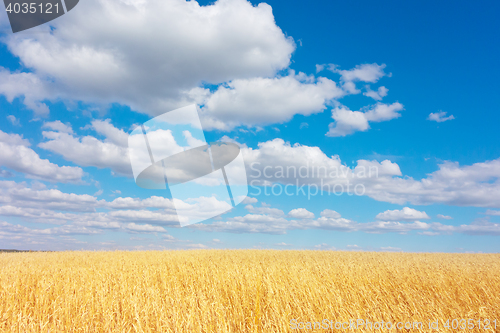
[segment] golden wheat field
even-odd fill
[[[500,254],[426,254],[358,252],[248,250],[195,250],[189,251],[0,253],[0,331],[5,332],[302,332],[363,331],[408,332],[500,332]],[[359,319],[365,321],[363,325],[383,321],[387,326],[383,329],[367,326],[356,326],[353,321]],[[439,327],[429,329],[428,324],[437,320]],[[387,329],[388,323],[401,326]],[[461,329],[465,323],[475,328]],[[422,322],[424,327],[414,326],[415,322]],[[484,330],[488,319],[490,330]],[[496,318],[498,329],[493,327]]]

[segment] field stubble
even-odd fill
[[[500,254],[433,254],[354,252],[247,250],[195,250],[191,251],[0,253],[0,332],[272,332],[311,331],[291,329],[290,321],[306,322],[328,320],[342,322],[360,318],[365,320],[391,322],[423,322],[425,326],[431,320],[440,319],[440,328],[432,332],[457,332],[442,326],[447,319],[496,319],[500,330]],[[424,325],[424,330],[387,330],[383,331],[429,332]],[[465,332],[495,332],[476,328]],[[351,330],[346,331],[373,331],[363,329]],[[313,331],[329,332],[333,329]]]

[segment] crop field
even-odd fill
[[[451,254],[307,251],[245,250],[193,250],[191,251],[0,253],[0,332],[334,332],[500,332],[500,254]]]

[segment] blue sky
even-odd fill
[[[47,24],[12,35],[4,11],[0,17],[0,248],[35,249],[152,249],[237,248],[322,249],[391,251],[498,252],[500,231],[500,140],[498,134],[500,96],[498,90],[500,42],[497,2],[440,4],[428,1],[415,4],[392,1],[376,3],[366,1],[312,2],[269,1],[265,4],[235,0],[213,2],[85,0],[67,14]],[[254,181],[244,202],[221,216],[185,227],[171,219],[172,201],[167,191],[141,189],[135,184],[128,157],[127,138],[134,127],[165,112],[196,103],[207,141],[228,140],[240,145],[249,181]],[[296,169],[322,167],[350,172],[371,166],[378,171],[374,177],[349,179],[363,189],[362,195],[297,195],[294,185],[345,184],[346,177],[262,177],[265,166],[274,173],[287,165]],[[290,184],[293,195],[268,195],[274,183],[276,190]],[[189,209],[198,212],[214,208],[209,202],[199,201]]]

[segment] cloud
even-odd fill
[[[460,166],[457,162],[445,162],[438,165],[438,170],[429,174],[425,179],[417,180],[410,177],[386,179],[387,181],[379,187],[366,186],[366,195],[377,200],[400,204],[410,203],[416,205],[421,205],[435,203],[462,206],[489,207],[500,207],[500,159],[464,166]]]
[[[326,209],[322,211],[320,215],[322,216],[320,217],[330,218],[334,218],[334,219],[342,217],[341,216],[338,212],[328,209]]]
[[[24,103],[38,115],[48,115],[47,101],[62,101],[69,105],[79,100],[91,106],[105,107],[115,103],[129,106],[132,110],[155,116],[176,108],[194,103],[200,106],[201,119],[205,129],[230,130],[240,126],[259,128],[267,125],[286,122],[296,115],[307,116],[322,112],[332,105],[339,105],[338,99],[350,94],[357,94],[356,82],[376,82],[386,74],[384,64],[363,64],[349,70],[341,70],[335,65],[317,65],[318,72],[326,68],[340,75],[340,85],[325,77],[297,73],[288,67],[296,45],[291,37],[287,37],[276,24],[270,6],[264,3],[254,6],[245,0],[219,0],[208,6],[200,6],[197,2],[169,0],[148,0],[137,2],[89,0],[68,18],[62,17],[52,23],[50,34],[40,34],[33,38],[26,38],[22,35],[8,35],[5,40],[10,50],[30,72],[26,73],[13,73],[3,69],[4,80],[12,83],[8,86],[0,86],[0,90],[11,102],[14,98],[24,96]],[[379,100],[388,93],[384,86],[375,91],[367,90],[366,95]],[[119,146],[123,139],[109,132],[103,135]],[[105,124],[93,124],[96,131],[106,131]],[[94,17],[95,23],[89,26],[86,22],[88,17]]]
[[[201,243],[196,243],[198,244],[189,244],[185,245],[189,248],[194,249],[206,249],[209,247]]]
[[[173,245],[179,248],[188,248],[192,242],[188,240],[179,240],[166,233],[165,229],[161,227],[149,225],[136,225],[132,223],[127,223],[111,225],[107,227],[90,227],[79,225],[66,225],[49,228],[31,228],[17,224],[0,221],[0,239],[5,248],[32,249],[61,250],[76,249],[102,249],[111,247],[117,249],[130,249],[130,245],[122,246],[118,245],[114,241],[100,242],[95,238],[93,242],[90,237],[88,242],[72,237],[80,235],[87,236],[101,235],[105,232],[115,231],[124,232],[131,234],[159,234],[163,239],[168,240],[169,245]],[[163,247],[159,247],[155,244],[149,243],[156,238],[136,237],[130,237],[130,241],[140,241],[147,242],[150,248],[166,249]]]
[[[84,129],[92,129],[105,138],[102,140],[90,135],[80,137],[67,133],[48,131],[43,131],[42,134],[46,141],[39,143],[38,147],[51,151],[60,155],[65,159],[81,166],[90,166],[100,168],[109,168],[115,173],[122,176],[132,177],[132,169],[130,163],[128,141],[129,136],[122,130],[115,127],[111,124],[109,119],[104,121],[100,120],[94,120],[91,124],[84,127]],[[163,130],[159,129],[148,133],[149,143],[154,146],[166,151],[165,155],[170,155],[192,147],[194,143],[199,146],[199,142],[194,139],[189,131],[182,131],[188,145],[184,147],[180,146],[176,141],[171,130]],[[176,173],[180,179],[190,178],[186,175],[190,170],[176,170],[168,174],[172,175]],[[171,178],[172,182],[177,179]],[[142,149],[135,149],[136,152]],[[132,141],[133,144],[138,141]],[[149,156],[147,158],[149,162]]]
[[[124,228],[129,231],[134,232],[142,232],[140,233],[149,232],[161,232],[159,233],[167,232],[163,227],[159,226],[154,226],[147,224],[143,224],[127,223]]]
[[[258,202],[259,201],[255,198],[251,197],[245,197],[245,199],[240,203],[247,204],[253,204]]]
[[[352,111],[343,105],[332,109],[332,117],[335,121],[334,123],[330,123],[328,133],[325,135],[332,137],[336,137],[349,135],[359,131],[367,131],[370,127],[368,122],[381,122],[391,120],[401,116],[402,115],[398,112],[404,109],[403,105],[397,102],[394,103],[389,105],[389,104],[378,103],[368,108],[365,108],[359,111]]]
[[[314,249],[319,250],[336,250],[336,248],[326,243],[320,243],[322,244],[318,244],[314,246]]]
[[[10,172],[6,170],[0,169],[0,177],[7,178],[8,178],[15,177],[13,176],[15,175]]]
[[[441,219],[445,219],[447,220],[454,219],[450,216],[445,215],[439,214],[436,216]]]
[[[44,122],[44,125],[43,123],[42,128],[48,128],[55,131],[64,133],[71,134],[74,132],[69,124],[64,124],[59,120],[55,120],[57,121],[49,122]]]
[[[395,233],[406,234],[412,231],[421,231],[430,229],[430,224],[418,221],[410,222],[412,223],[406,222],[382,221],[375,222],[363,223],[359,225],[360,230],[369,233],[376,233],[376,234],[393,232]]]
[[[201,223],[189,226],[191,228],[199,230],[218,232],[246,233],[285,234],[291,230],[303,230],[310,229],[329,230],[343,232],[355,232],[359,231],[367,233],[396,233],[405,234],[414,231],[425,231],[431,228],[430,224],[417,221],[409,223],[404,222],[384,221],[361,223],[343,218],[339,214],[338,217],[329,217],[323,216],[314,220],[314,214],[304,209],[294,209],[294,216],[280,217],[263,214],[250,214],[228,218],[224,221],[216,221],[210,224]],[[326,213],[325,215],[335,215]]]
[[[315,78],[306,76],[302,72],[297,75],[291,70],[288,76],[272,78],[258,78],[234,80],[225,85],[220,86],[216,91],[207,98],[201,110],[202,119],[205,129],[213,128],[225,130],[241,125],[252,126],[260,126],[289,121],[294,115],[299,114],[306,116],[324,111],[332,101],[345,95],[344,91],[338,87],[334,81],[323,77]]]
[[[105,141],[116,145],[120,147],[128,147],[128,134],[124,131],[113,126],[110,119],[105,120],[92,120],[91,126],[97,133],[102,135],[105,137]]]
[[[325,64],[317,64],[315,65],[316,69],[316,73],[318,73],[324,70],[326,66]]]
[[[441,112],[434,113],[430,113],[427,119],[427,120],[434,121],[438,122],[439,123],[454,119],[456,118],[452,115],[446,117],[447,112],[439,111]]]
[[[24,173],[27,178],[38,179],[52,182],[75,183],[81,182],[84,175],[83,171],[80,167],[63,166],[59,166],[46,159],[42,159],[33,149],[29,148],[30,144],[29,141],[16,134],[10,134],[0,131],[0,165],[11,169],[18,172]]]
[[[216,221],[210,224],[201,223],[190,225],[189,228],[200,230],[218,232],[243,233],[256,233],[279,234],[286,234],[286,230],[294,229],[298,226],[297,222],[287,220],[286,218],[262,214],[248,214],[244,216],[238,216],[231,218],[229,218],[225,221]]]
[[[171,199],[163,197],[155,196],[151,196],[151,197],[143,199],[127,197],[119,197],[110,202],[100,203],[99,204],[108,208],[115,209],[137,209],[146,208],[169,209],[174,209],[174,205]]]
[[[438,169],[420,180],[403,175],[398,164],[387,160],[380,162],[375,161],[359,160],[354,168],[347,167],[338,156],[327,156],[319,148],[296,144],[292,146],[280,138],[260,143],[257,149],[249,148],[241,148],[247,167],[247,175],[250,186],[250,195],[256,194],[259,190],[258,186],[269,186],[280,184],[294,186],[285,189],[299,196],[297,186],[310,186],[312,191],[318,190],[317,195],[328,195],[343,189],[342,193],[352,193],[355,186],[362,187],[365,195],[379,201],[402,205],[408,204],[417,205],[425,205],[435,203],[460,206],[469,206],[493,208],[500,208],[500,159],[462,166],[456,162],[446,161],[438,165]],[[266,193],[272,193],[269,188]],[[285,190],[284,186],[280,189]]]
[[[388,90],[387,88],[383,86],[379,87],[377,91],[372,91],[368,85],[364,87],[367,89],[365,90],[367,91],[362,94],[368,97],[370,97],[378,101],[382,100],[384,98],[383,97],[387,96]]]
[[[92,234],[101,233],[105,230],[135,233],[164,233],[167,227],[180,227],[172,201],[166,198],[154,197],[144,199],[128,198],[118,198],[112,201],[98,200],[95,196],[67,193],[52,189],[33,190],[24,184],[11,181],[0,181],[0,215],[20,218],[30,222],[61,225],[59,227],[39,230],[33,233],[28,230],[28,235],[41,234]],[[393,233],[405,234],[415,232],[426,235],[460,233],[472,235],[500,235],[500,224],[490,222],[488,218],[478,219],[472,223],[458,226],[412,221],[417,216],[424,217],[424,212],[403,209],[381,213],[383,217],[390,220],[361,223],[341,217],[339,213],[327,209],[321,212],[321,217],[314,219],[314,214],[303,208],[292,209],[286,217],[282,211],[264,204],[256,213],[230,217],[207,224],[202,223],[189,226],[194,229],[215,232],[285,234],[291,230],[302,230],[311,229],[340,231],[338,232]],[[217,209],[217,205],[222,204],[213,198],[202,198],[201,200],[175,203],[175,208],[189,212],[195,218],[206,210]],[[412,222],[390,221],[398,216]],[[14,227],[20,232],[25,229]]]
[[[23,146],[28,147],[31,145],[29,141],[29,140],[23,138],[22,135],[17,134],[13,133],[9,134],[4,132],[0,130],[0,142],[2,142],[9,145],[16,146]]]
[[[69,220],[75,219],[78,215],[57,212],[45,209],[38,209],[22,207],[17,207],[9,205],[4,205],[0,207],[0,215],[3,216],[20,217],[26,220],[33,222],[41,223],[58,224],[65,224]]]
[[[292,210],[288,213],[288,217],[294,218],[297,219],[313,219],[315,214],[309,211],[304,208],[298,208]]]
[[[58,124],[59,132],[43,131],[42,134],[46,140],[38,144],[38,147],[60,155],[67,160],[84,167],[110,168],[113,172],[126,177],[132,177],[132,171],[128,154],[128,134],[112,125],[109,119],[104,120],[93,120],[90,125],[85,126],[84,129],[92,129],[98,134],[104,136],[104,140],[100,140],[93,136],[89,135],[78,137],[71,131],[67,131],[61,130],[60,126],[64,124]]]
[[[85,235],[98,234],[99,231],[73,225],[69,225],[51,228],[41,229],[32,229],[18,224],[16,225],[6,222],[0,221],[0,239],[4,239],[14,237],[17,235],[22,235],[23,238],[30,237],[35,237],[40,238],[45,236],[56,235]]]
[[[12,115],[9,115],[6,117],[9,122],[11,122],[12,125],[16,126],[20,126],[20,121],[16,117]]]
[[[49,108],[43,101],[49,98],[53,95],[49,88],[47,87],[45,82],[34,73],[12,73],[8,70],[0,66],[0,94],[4,95],[8,102],[12,103],[15,98],[24,97],[23,104],[29,109],[33,111],[38,116],[46,116],[49,112]]]
[[[496,210],[494,210],[488,209],[485,213],[486,215],[499,216],[500,216],[500,211]]]
[[[385,64],[379,65],[374,63],[372,64],[366,64],[358,65],[354,68],[350,70],[342,70],[338,69],[338,66],[333,65],[329,65],[328,69],[333,72],[341,75],[341,80],[347,82],[359,81],[372,83],[376,83],[382,77],[388,75],[384,72]]]
[[[453,162],[445,162],[439,165],[439,169],[421,180],[416,180],[407,176],[403,177],[399,166],[395,163],[385,160],[381,162],[362,160],[358,160],[356,168],[349,168],[343,164],[338,156],[327,157],[318,147],[311,147],[298,144],[292,146],[280,139],[260,143],[257,149],[242,147],[243,152],[247,166],[248,178],[252,186],[263,185],[269,186],[276,183],[287,185],[313,185],[326,191],[327,196],[337,184],[347,189],[346,185],[351,184],[351,193],[353,187],[358,184],[363,186],[365,190],[364,194],[377,200],[398,204],[410,203],[417,205],[439,203],[463,206],[498,207],[498,199],[500,195],[500,185],[497,180],[500,174],[500,162],[496,160],[479,163],[469,166],[461,166]],[[256,208],[250,212],[263,212],[262,208]],[[102,151],[96,151],[95,155],[104,155]]]
[[[252,205],[248,205],[244,207],[247,210],[251,213],[256,214],[267,214],[271,216],[283,216],[285,215],[283,211],[279,209],[267,207],[266,206],[260,207],[253,207]]]
[[[149,210],[121,210],[117,211],[112,211],[106,214],[101,214],[102,218],[107,221],[123,221],[121,222],[131,221],[141,223],[150,223],[164,225],[178,226],[178,218],[174,211],[162,210],[153,211]]]
[[[471,235],[481,235],[500,236],[500,223],[493,223],[489,221],[489,217],[477,219],[470,224],[465,224],[458,226],[445,225],[438,223],[432,223],[432,230],[437,234],[444,234],[461,233]]]
[[[153,224],[164,226],[179,227],[179,220],[177,213],[181,214],[186,221],[204,216],[215,211],[221,211],[221,206],[228,208],[230,204],[212,197],[201,197],[184,201],[154,196],[143,199],[124,197],[117,198],[112,201],[98,200],[96,196],[84,194],[65,193],[55,189],[47,189],[37,190],[27,187],[25,183],[17,183],[13,181],[0,181],[0,215],[21,217],[31,221],[57,224],[72,223],[84,226],[102,227],[117,226],[117,223],[130,223]],[[64,211],[72,213],[63,213],[58,211]]]
[[[176,238],[171,235],[167,234],[165,234],[161,236],[163,237],[162,238],[166,241],[173,241],[177,240]]]
[[[27,187],[25,183],[17,183],[13,181],[0,181],[0,203],[3,205],[9,205],[22,208],[43,209],[60,210],[64,211],[85,212],[93,211],[99,204],[96,197],[86,194],[64,193],[57,189],[36,189]]]
[[[398,165],[387,160],[380,162],[374,161],[358,160],[358,165],[354,168],[350,168],[343,164],[338,156],[329,157],[318,148],[297,144],[293,146],[281,139],[275,139],[260,143],[257,149],[243,147],[242,151],[247,167],[247,176],[251,186],[255,185],[270,185],[274,183],[297,185],[310,185],[325,186],[324,191],[333,190],[333,185],[341,185],[354,184],[358,181],[362,182],[369,181],[377,182],[376,178],[402,175]]]
[[[430,219],[430,217],[424,212],[419,211],[408,207],[404,207],[403,209],[399,210],[388,210],[382,213],[377,214],[376,218],[377,220],[394,221],[414,221],[422,219]]]
[[[365,131],[370,128],[367,117],[363,112],[359,111],[352,111],[344,106],[340,106],[342,107],[337,107],[332,110],[332,117],[335,121],[335,123],[330,123],[329,130],[326,135],[332,137],[344,136],[352,134],[358,131]]]
[[[459,233],[473,235],[500,235],[500,224],[491,223],[487,220],[477,220],[468,225],[465,224],[460,226],[446,225],[439,223],[427,223],[419,221],[408,222],[394,221],[381,221],[362,223],[357,222],[343,218],[333,218],[321,217],[315,220],[311,219],[290,220],[280,217],[274,217],[267,215],[259,215],[250,214],[243,216],[238,216],[230,218],[225,221],[217,221],[210,224],[197,224],[189,226],[198,230],[217,232],[248,233],[285,234],[291,230],[304,230],[309,229],[330,230],[342,232],[361,232],[375,234],[392,233],[407,234],[413,232],[424,235],[433,235]],[[393,250],[399,252],[399,248],[386,247],[381,249],[387,251]],[[329,248],[328,244],[314,246],[320,249]]]
[[[8,35],[5,40],[10,50],[32,73],[15,73],[3,76],[12,83],[0,85],[0,92],[8,95],[10,100],[15,96],[26,94],[25,105],[40,114],[49,112],[45,104],[41,103],[44,99],[64,99],[83,100],[89,103],[107,104],[115,102],[128,105],[134,110],[154,115],[194,102],[206,93],[203,89],[196,88],[203,82],[217,84],[231,80],[273,76],[278,71],[288,67],[295,44],[292,38],[287,37],[276,24],[270,6],[264,3],[254,6],[249,2],[241,0],[219,0],[208,6],[201,6],[195,1],[154,0],[142,1],[110,1],[90,0],[78,5],[78,9],[68,18],[64,16],[51,23],[51,34],[40,34],[27,38],[21,35]],[[93,18],[93,24],[87,24],[89,16]]]
[[[399,252],[403,250],[402,249],[397,247],[385,246],[387,247],[380,247],[380,250],[385,251],[395,252]]]
[[[99,206],[108,208],[121,209],[117,211],[112,211],[102,216],[108,219],[115,219],[126,221],[142,222],[162,224],[167,224],[175,226],[179,226],[179,219],[177,213],[187,220],[182,220],[182,222],[186,222],[190,220],[209,215],[216,216],[213,212],[223,211],[225,208],[226,212],[230,208],[230,204],[224,201],[220,201],[214,197],[203,197],[187,199],[183,201],[176,199],[171,200],[166,198],[162,200],[158,197],[151,197],[151,198],[140,200],[129,198],[116,198],[113,202],[99,201]],[[147,208],[157,208],[162,207],[164,209],[150,210]],[[114,201],[119,201],[121,205],[116,205]],[[136,210],[140,207],[142,209]]]
[[[438,169],[419,180],[403,175],[397,163],[385,159],[381,162],[364,160],[358,160],[355,168],[348,167],[341,161],[339,156],[327,156],[320,148],[296,144],[292,146],[280,138],[259,143],[257,148],[241,147],[246,166],[248,180],[252,186],[271,185],[275,183],[297,185],[313,185],[331,194],[335,186],[343,186],[343,193],[347,192],[347,186],[351,186],[349,192],[358,184],[364,188],[364,194],[376,200],[403,205],[407,204],[420,205],[437,203],[462,206],[491,207],[500,207],[500,159],[462,166],[455,162],[446,161],[438,165]],[[109,168],[115,173],[130,177],[132,176],[126,147],[121,146],[125,132],[112,126],[109,121],[95,121],[91,128],[102,126],[99,131],[106,138],[102,141],[90,136],[78,138],[65,133],[51,132],[42,132],[48,141],[40,143],[40,147],[62,155],[66,159],[82,166],[95,166],[101,168]],[[372,109],[368,119],[390,119],[391,108],[384,107]],[[29,145],[28,141],[17,135],[10,135],[0,132],[0,141],[7,140],[16,144]]]
[[[86,167],[91,166],[99,168],[109,168],[113,171],[121,175],[132,177],[132,172],[127,147],[120,146],[110,141],[101,141],[92,136],[86,136],[79,138],[67,133],[45,131],[41,133],[47,141],[41,142],[37,147],[59,154],[65,159],[78,165]]]
[[[469,225],[462,225],[456,228],[455,232],[465,233],[471,235],[489,235],[500,236],[500,223],[493,223],[488,220],[477,220]]]

